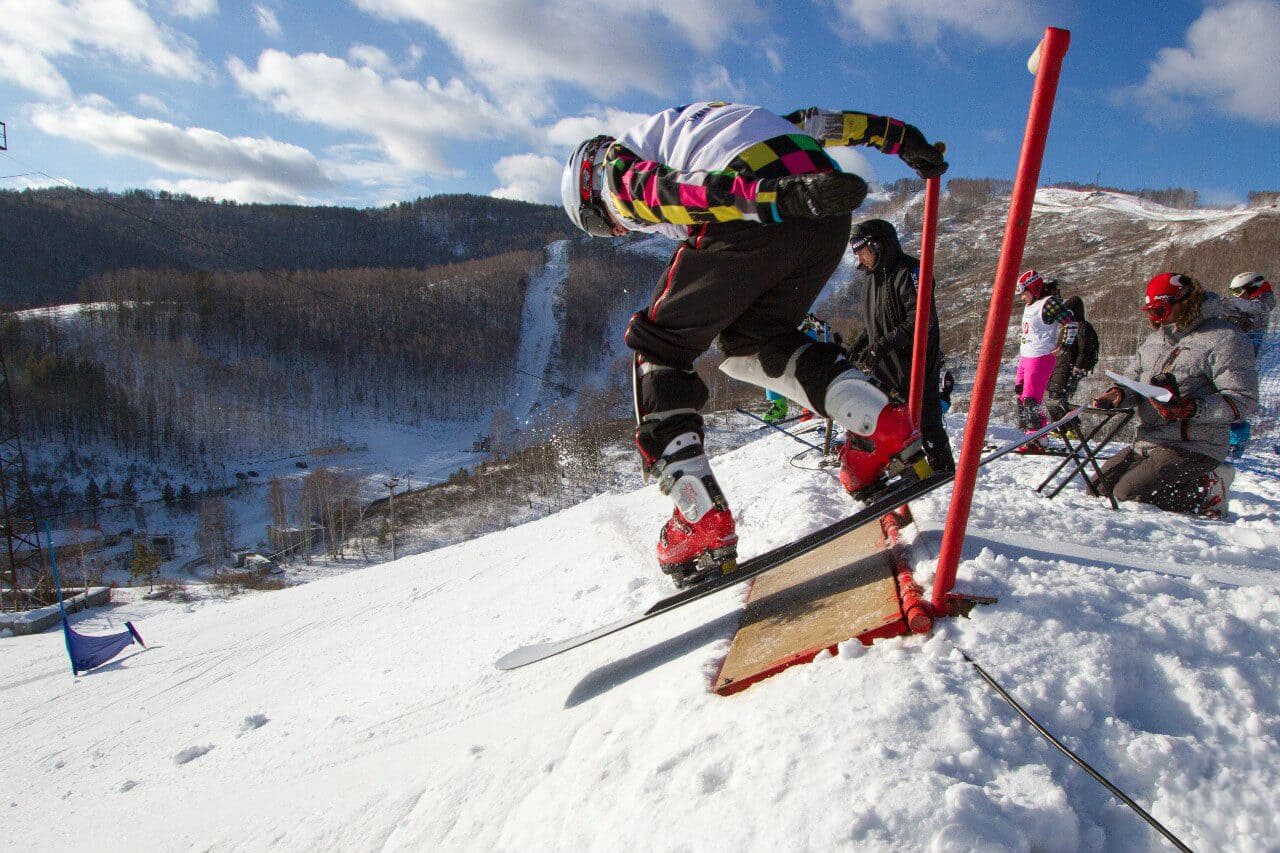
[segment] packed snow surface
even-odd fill
[[[642,609],[670,590],[651,559],[654,536],[668,506],[655,489],[604,495],[554,516],[453,547],[276,592],[176,605],[137,601],[75,617],[78,631],[104,634],[133,617],[150,645],[73,680],[57,633],[0,640],[0,778],[6,779],[0,810],[9,843],[24,849],[547,850],[1164,850],[1163,840],[1033,732],[978,679],[956,648],[968,651],[1067,743],[1196,850],[1280,850],[1280,489],[1272,477],[1241,471],[1229,519],[1203,522],[1132,505],[1115,512],[1073,486],[1051,503],[1029,492],[1052,460],[1015,458],[988,465],[978,492],[959,588],[1000,598],[968,619],[944,620],[931,636],[841,646],[838,654],[783,673],[728,699],[710,693],[707,685],[735,629],[741,591],[727,592],[541,664],[504,674],[491,663],[517,645],[569,635]],[[798,445],[775,433],[714,460],[738,512],[744,557],[780,545],[853,509],[826,472],[791,467]],[[915,506],[922,528],[913,543],[926,579],[948,495],[945,489]]]

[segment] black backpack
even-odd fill
[[[1081,320],[1078,325],[1077,338],[1078,353],[1073,367],[1081,369],[1086,373],[1091,372],[1097,364],[1099,353],[1099,340],[1093,325],[1085,320]]]

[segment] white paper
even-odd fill
[[[1174,395],[1166,388],[1136,381],[1129,379],[1110,370],[1104,371],[1108,376],[1119,384],[1145,397],[1157,400],[1161,402],[1168,402]]]

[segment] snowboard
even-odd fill
[[[878,522],[881,517],[910,501],[923,496],[953,481],[955,473],[938,473],[890,490],[857,512],[828,526],[741,563],[734,572],[717,577],[659,600],[646,610],[575,636],[556,641],[532,644],[515,649],[497,660],[494,665],[500,670],[511,670],[532,664],[563,653],[738,585],[782,565],[864,525]],[[980,460],[980,467],[1013,452],[1020,447],[1066,425],[1079,417],[1082,407],[1073,410],[1059,420],[1007,443]]]

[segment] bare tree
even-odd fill
[[[234,524],[231,509],[224,497],[211,497],[200,501],[200,516],[195,536],[197,547],[216,572],[221,569],[223,559],[231,553]]]
[[[283,482],[278,476],[270,479],[267,496],[268,506],[273,526],[280,528],[286,527],[288,515],[287,508],[287,498]]]

